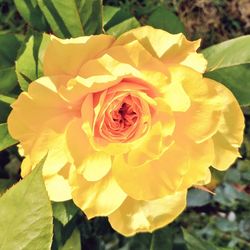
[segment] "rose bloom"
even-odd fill
[[[183,211],[186,205],[187,189],[195,185],[204,185],[210,182],[210,165],[219,170],[226,170],[239,155],[238,150],[242,142],[244,123],[242,112],[235,98],[227,88],[219,83],[202,76],[207,64],[202,54],[195,53],[201,40],[190,42],[181,34],[173,35],[161,30],[145,26],[127,32],[117,38],[105,34],[68,39],[61,39],[51,36],[51,41],[46,49],[43,60],[43,68],[44,76],[31,83],[27,92],[22,92],[13,105],[8,121],[9,133],[18,141],[25,157],[21,167],[21,177],[26,176],[47,153],[47,157],[43,169],[43,175],[50,199],[54,201],[62,201],[70,199],[90,218],[107,215],[113,228],[124,235],[129,236],[139,232],[150,232],[171,222]]]

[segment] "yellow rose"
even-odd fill
[[[207,184],[210,180],[210,165],[222,171],[227,169],[239,155],[238,150],[242,142],[244,123],[242,112],[235,98],[227,88],[212,80],[202,77],[207,63],[202,54],[195,53],[201,40],[190,42],[181,34],[173,35],[161,30],[146,26],[129,31],[116,39],[108,35],[98,35],[64,40],[51,36],[51,41],[45,52],[43,64],[44,76],[31,83],[27,92],[21,93],[16,102],[12,105],[13,109],[8,119],[8,125],[11,135],[20,142],[25,158],[22,164],[22,176],[28,174],[36,164],[48,153],[43,172],[46,185],[51,200],[61,201],[73,198],[76,205],[84,211],[89,218],[97,216],[108,216],[112,227],[122,234],[129,236],[138,232],[151,231],[170,223],[185,209],[187,189],[194,185]]]

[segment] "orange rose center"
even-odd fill
[[[112,102],[106,110],[102,124],[100,128],[100,134],[105,138],[110,141],[120,141],[118,142],[125,141],[130,141],[135,137],[137,133],[142,133],[146,130],[142,128],[147,125],[141,123],[142,112],[143,108],[142,107],[141,102],[136,96],[127,95],[116,99]]]

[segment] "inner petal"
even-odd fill
[[[121,96],[113,101],[105,111],[104,118],[99,128],[100,135],[109,141],[114,142],[127,142],[132,140],[139,132],[144,133],[145,130],[144,127],[147,126],[147,120],[143,121],[142,117],[149,111],[147,109],[145,112],[145,105],[142,105],[140,100],[137,97],[130,94],[125,95]]]

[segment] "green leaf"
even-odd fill
[[[80,233],[78,229],[76,227],[75,229],[70,237],[66,242],[64,246],[63,245],[62,250],[79,250],[83,249],[81,247],[81,242]]]
[[[53,216],[65,226],[74,216],[77,213],[78,209],[72,201],[73,200],[68,200],[70,201],[60,202],[53,202],[52,204],[53,212]]]
[[[226,218],[217,218],[216,223],[217,228],[221,231],[224,232],[233,232],[238,230],[238,226],[236,221],[230,221]]]
[[[12,104],[16,99],[12,97],[0,94],[0,102],[2,102],[8,104]]]
[[[42,174],[43,160],[25,179],[19,182],[0,197],[0,208],[1,206],[0,215],[0,249],[2,250],[25,249],[50,250],[52,239],[52,211],[50,203],[43,179]]]
[[[47,20],[54,34],[59,37],[64,38],[76,37],[80,36],[93,34],[97,34],[101,33],[102,29],[102,9],[101,0],[69,0],[65,1],[57,0],[53,0],[49,1],[45,0],[37,0],[40,8]]]
[[[108,29],[106,33],[117,37],[126,32],[127,31],[128,31],[135,28],[140,27],[140,24],[135,17],[131,17],[133,18],[125,19],[127,20],[120,22],[122,23],[117,24],[109,29]]]
[[[19,47],[20,49],[22,37],[12,34],[3,34],[1,35],[0,36],[0,77],[1,81],[0,88],[0,93],[2,94],[6,94],[13,90],[17,84],[17,79],[15,73],[15,69],[14,67],[17,54]]]
[[[16,182],[16,181],[12,179],[0,179],[0,196]]]
[[[104,29],[106,33],[117,37],[123,33],[132,29],[140,26],[140,24],[135,17],[132,16],[131,13],[126,10],[124,10],[120,8],[109,6],[104,6],[103,11],[103,15]]]
[[[7,125],[6,123],[2,123],[4,124],[0,124],[0,151],[1,151],[6,148],[11,146],[17,143],[17,141],[15,140],[9,135]]]
[[[170,226],[168,226],[157,230],[152,233],[144,233],[138,234],[131,238],[131,242],[129,244],[129,249],[144,250],[172,250],[173,248],[173,243],[175,231],[176,231],[174,227]]]
[[[250,63],[250,35],[246,35],[220,43],[221,44],[214,45],[203,50],[202,52],[205,57],[208,61],[207,71],[215,71],[213,70],[224,68],[246,64]]]
[[[35,29],[41,31],[49,31],[49,27],[47,22],[42,13],[38,5],[37,0],[21,0],[23,1],[18,0],[14,0],[16,7],[18,11],[24,19],[27,22]]]
[[[17,35],[11,34],[4,34],[0,35],[0,68],[10,67],[14,65],[14,61],[16,60],[17,52],[21,45],[22,37]]]
[[[120,8],[112,6],[105,5],[107,6],[103,6],[103,26],[105,27],[106,24],[114,17],[117,12],[119,12]]]
[[[184,238],[186,243],[187,247],[188,250],[219,250],[219,248],[218,248],[212,244],[212,243],[199,238],[189,233],[187,230],[183,229],[182,228]]]
[[[21,54],[16,62],[16,72],[18,80],[22,90],[25,91],[28,89],[29,82],[30,83],[43,75],[42,70],[42,58],[44,50],[50,40],[49,35],[45,34],[34,33],[29,39],[22,49],[23,50]]]
[[[147,24],[152,26],[155,28],[159,28],[164,30],[173,34],[181,33],[185,33],[184,25],[183,24],[180,20],[178,16],[177,16],[172,12],[168,10],[164,7],[159,7],[149,16]]]
[[[188,207],[201,207],[210,203],[212,199],[211,200],[211,195],[207,192],[197,189],[190,189],[188,192],[187,200],[188,202]]]
[[[223,84],[229,88],[233,93],[237,99],[239,103],[243,106],[250,105],[250,64],[244,64],[236,66],[228,67],[212,71],[205,74],[206,77],[213,79]]]
[[[170,226],[165,227],[165,228],[157,230],[154,232],[153,232],[151,241],[150,250],[172,250],[173,248],[173,244],[175,229]]]

